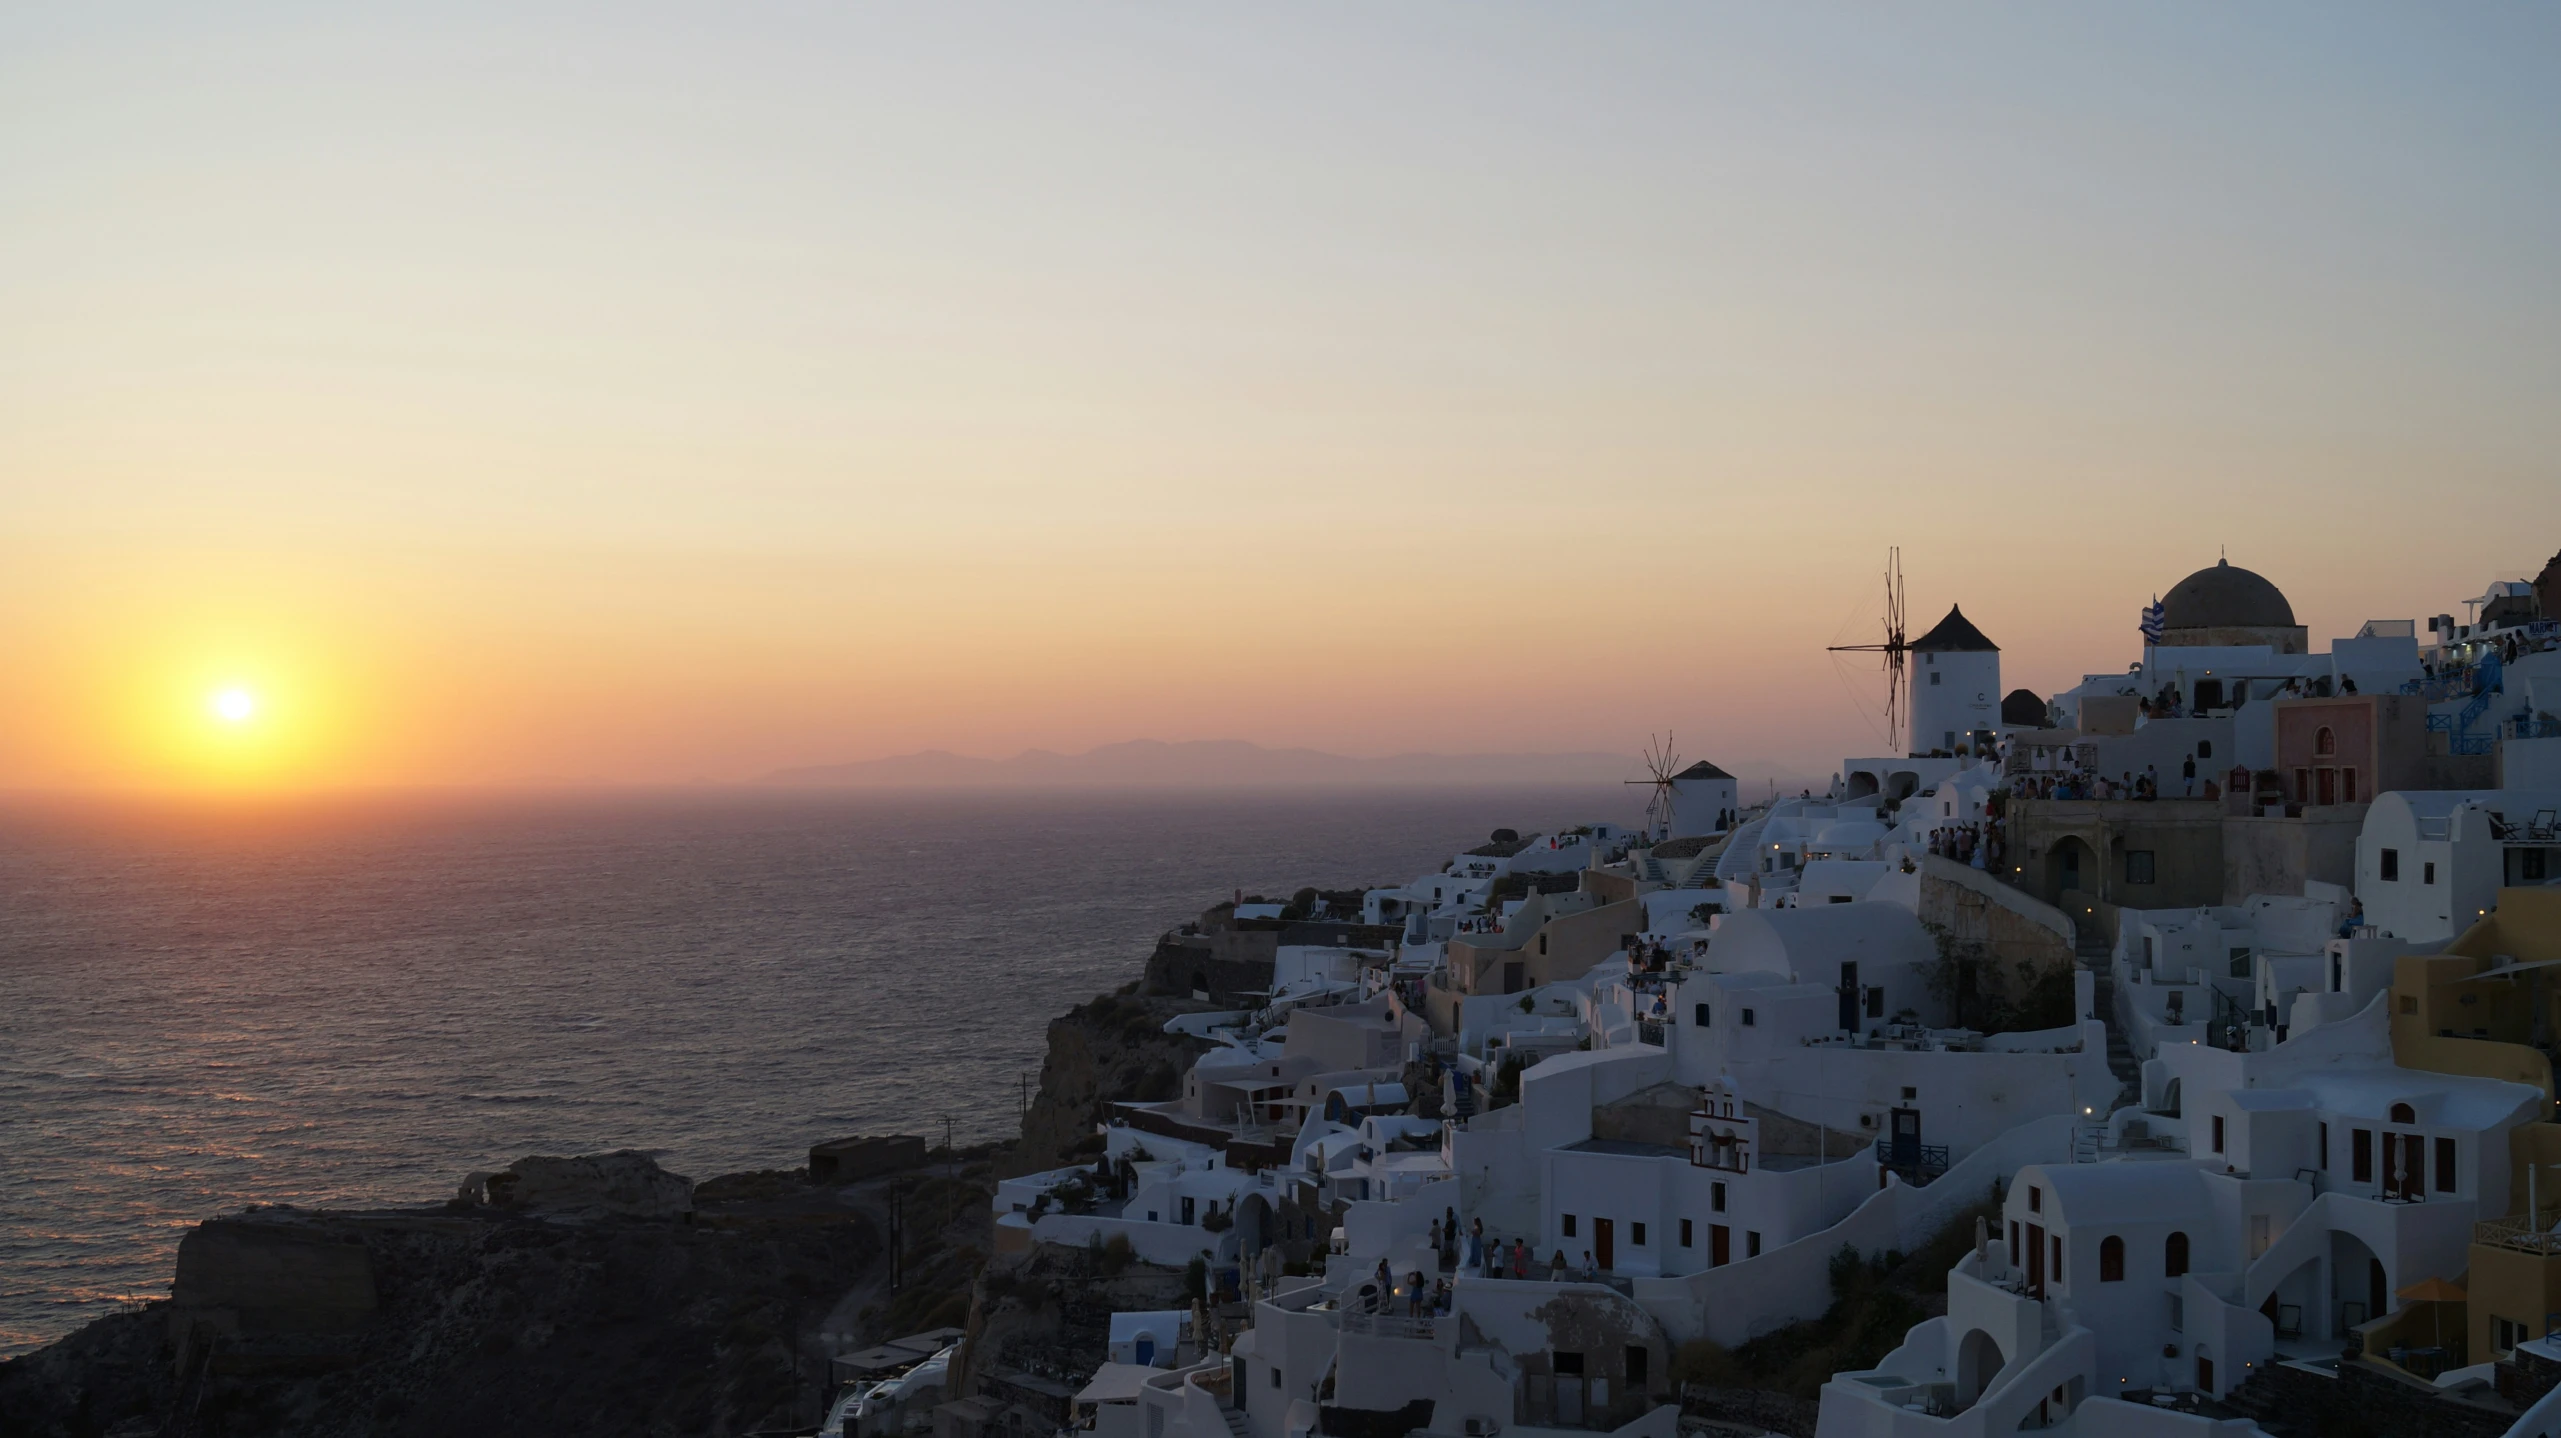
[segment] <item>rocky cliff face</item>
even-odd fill
[[[668,1196],[667,1177],[612,1161],[554,1170],[553,1214],[482,1204],[350,1215],[262,1209],[207,1224],[184,1240],[172,1301],[97,1322],[37,1354],[0,1366],[0,1435],[80,1438],[107,1433],[312,1438],[610,1432],[634,1435],[734,1433],[813,1422],[827,1370],[816,1336],[851,1299],[878,1295],[839,1319],[875,1342],[887,1324],[925,1310],[961,1315],[979,1261],[968,1240],[986,1224],[986,1172],[897,1176],[906,1192],[950,1190],[942,1200],[907,1206],[911,1272],[937,1280],[888,1296],[878,1192],[812,1187],[791,1173],[705,1183],[674,1218],[597,1213],[595,1192]]]
[[[1099,997],[1051,1022],[1039,1088],[1022,1122],[1021,1139],[1002,1167],[1008,1176],[1055,1168],[1101,1149],[1093,1127],[1116,1101],[1159,1101],[1175,1097],[1192,1061],[1210,1046],[1205,1042],[1163,1032],[1164,1022],[1180,1014],[1212,1010],[1215,1006],[1186,998],[1148,997],[1128,991]]]

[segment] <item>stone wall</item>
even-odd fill
[[[1961,956],[1990,961],[2003,974],[2017,973],[2022,963],[2038,970],[2074,962],[2076,925],[2063,911],[1968,866],[1933,855],[1924,858],[1918,914],[1924,924],[1947,936]]]
[[[2307,879],[2353,888],[2357,840],[2370,804],[2362,803],[2306,807],[2299,818],[2242,816],[2226,813],[2221,822],[2223,879],[2221,903],[2235,906],[2255,894],[2302,896]]]

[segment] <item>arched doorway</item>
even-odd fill
[[[1987,1331],[1973,1328],[1958,1343],[1954,1397],[1960,1411],[1973,1405],[1998,1376],[2006,1361],[1997,1343]]]
[[[2355,1328],[2391,1312],[2391,1288],[2387,1268],[2366,1244],[2349,1232],[2333,1230],[2330,1245],[2329,1319],[2333,1336],[2342,1337]]]
[[[1273,1241],[1272,1212],[1269,1202],[1259,1193],[1248,1193],[1236,1204],[1233,1215],[1240,1259],[1247,1264],[1252,1264],[1266,1244]]]
[[[2064,895],[2076,891],[2096,895],[2100,881],[2100,868],[2096,852],[2083,839],[2067,835],[2055,841],[2046,855],[2046,889],[2050,901],[2062,904]]]

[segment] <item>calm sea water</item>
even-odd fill
[[[177,1239],[199,1219],[255,1201],[337,1205],[432,1201],[464,1175],[529,1154],[644,1147],[689,1176],[798,1164],[811,1141],[866,1130],[995,1137],[1013,1131],[1024,1074],[1036,1076],[1048,1017],[1135,976],[1154,935],[1232,892],[1403,881],[1501,826],[1631,817],[1628,790],[1295,795],[1291,796],[868,796],[746,793],[352,801],[284,807],[0,804],[0,1357],[39,1346],[131,1297],[165,1294]]]

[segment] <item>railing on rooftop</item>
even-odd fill
[[[1902,1175],[1915,1186],[1924,1186],[1949,1168],[1949,1149],[1945,1146],[1909,1146],[1902,1161],[1897,1160],[1892,1139],[1886,1136],[1877,1140],[1874,1146],[1875,1157],[1880,1164]]]
[[[1399,1314],[1369,1314],[1346,1311],[1339,1317],[1342,1332],[1364,1336],[1386,1338],[1431,1339],[1436,1335],[1436,1317],[1428,1315],[1416,1317]]]
[[[2496,1219],[2477,1221],[2473,1227],[2473,1243],[2549,1257],[2561,1254],[2561,1233],[2556,1233],[2550,1226],[2539,1225],[2526,1215],[2517,1215]]]

